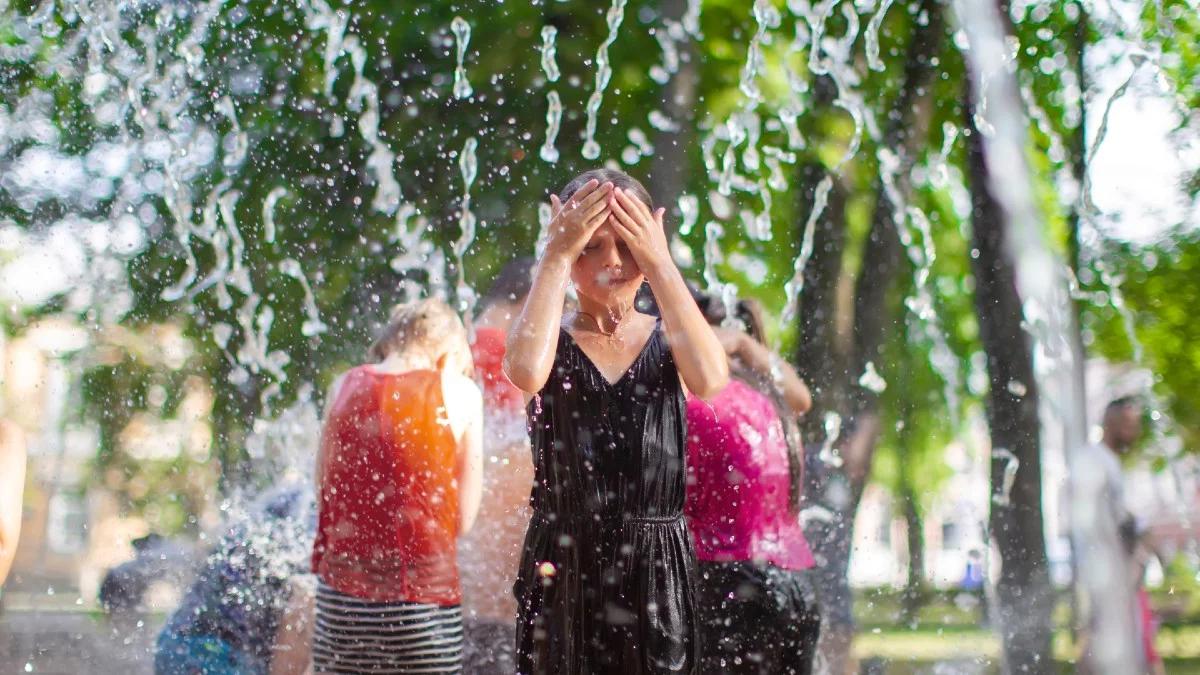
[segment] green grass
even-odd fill
[[[903,624],[900,597],[896,591],[888,590],[867,590],[855,594],[855,613],[859,628],[854,650],[858,659],[882,661],[888,674],[927,673],[936,662],[971,661],[985,665],[988,672],[996,672],[1001,649],[996,633],[982,624],[982,606],[965,602],[968,598],[956,592],[928,591],[925,604],[920,608],[912,622]],[[1195,606],[1188,597],[1163,593],[1152,598],[1156,608],[1162,602],[1169,603],[1164,613],[1169,620],[1159,631],[1156,646],[1166,661],[1168,672],[1200,674],[1200,617],[1189,611],[1179,611],[1181,605]],[[1063,594],[1054,610],[1054,656],[1064,673],[1075,671],[1071,660],[1075,653],[1068,627],[1070,620],[1069,599]]]

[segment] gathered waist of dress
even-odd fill
[[[656,514],[608,513],[595,511],[562,513],[546,511],[542,509],[535,509],[533,516],[533,521],[551,525],[586,526],[590,524],[610,525],[625,524],[641,525],[666,524],[684,523],[684,514],[682,510],[673,514]]]

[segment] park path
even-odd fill
[[[140,675],[153,673],[153,643],[162,620],[161,616],[130,619],[128,625],[117,624],[102,616],[84,611],[54,611],[6,610],[0,614],[0,675],[21,675],[28,673],[75,675]]]

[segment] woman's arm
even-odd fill
[[[668,342],[685,386],[700,399],[708,399],[719,393],[727,384],[729,376],[728,359],[720,342],[700,310],[671,258],[662,221],[664,210],[660,209],[652,214],[647,206],[640,200],[618,188],[612,201],[612,211],[616,221],[615,228],[626,243],[650,285],[660,309]]]
[[[810,390],[791,365],[771,353],[769,349],[749,335],[735,329],[719,328],[717,330],[727,348],[730,358],[735,358],[746,367],[770,383],[782,397],[785,403],[795,415],[803,415],[813,406]]]
[[[311,648],[315,608],[315,591],[310,584],[302,580],[300,574],[287,579],[289,593],[287,603],[279,621],[271,651],[269,675],[308,675],[311,671]]]
[[[465,534],[471,529],[476,519],[482,496],[482,478],[483,406],[481,390],[473,381],[459,374],[443,374],[444,399],[452,409],[448,411],[456,434],[457,444],[457,481],[459,496],[459,535]]]
[[[26,449],[23,431],[15,424],[3,419],[0,423],[0,586],[3,584],[14,560],[22,522],[23,497],[26,469]]]
[[[550,234],[545,251],[535,270],[531,288],[522,310],[509,333],[504,360],[504,372],[513,384],[528,394],[535,394],[541,390],[549,376],[555,355],[567,283],[570,279],[571,267],[592,234],[607,219],[608,197],[612,189],[611,182],[600,185],[594,179],[577,191],[565,205],[559,204],[557,196],[551,195],[552,207],[555,214],[549,228]]]

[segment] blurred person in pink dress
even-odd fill
[[[701,673],[810,674],[820,627],[819,613],[805,572],[814,562],[798,518],[803,474],[802,448],[795,419],[812,407],[809,389],[790,366],[778,359],[764,345],[760,309],[745,299],[736,304],[734,320],[740,327],[720,327],[716,330],[729,357],[732,377],[724,391],[708,403],[689,397],[687,408],[688,428],[688,487],[685,511],[693,534],[701,573],[698,590],[702,638]],[[697,300],[712,325],[720,326],[726,317],[725,307],[719,298],[697,294]]]

